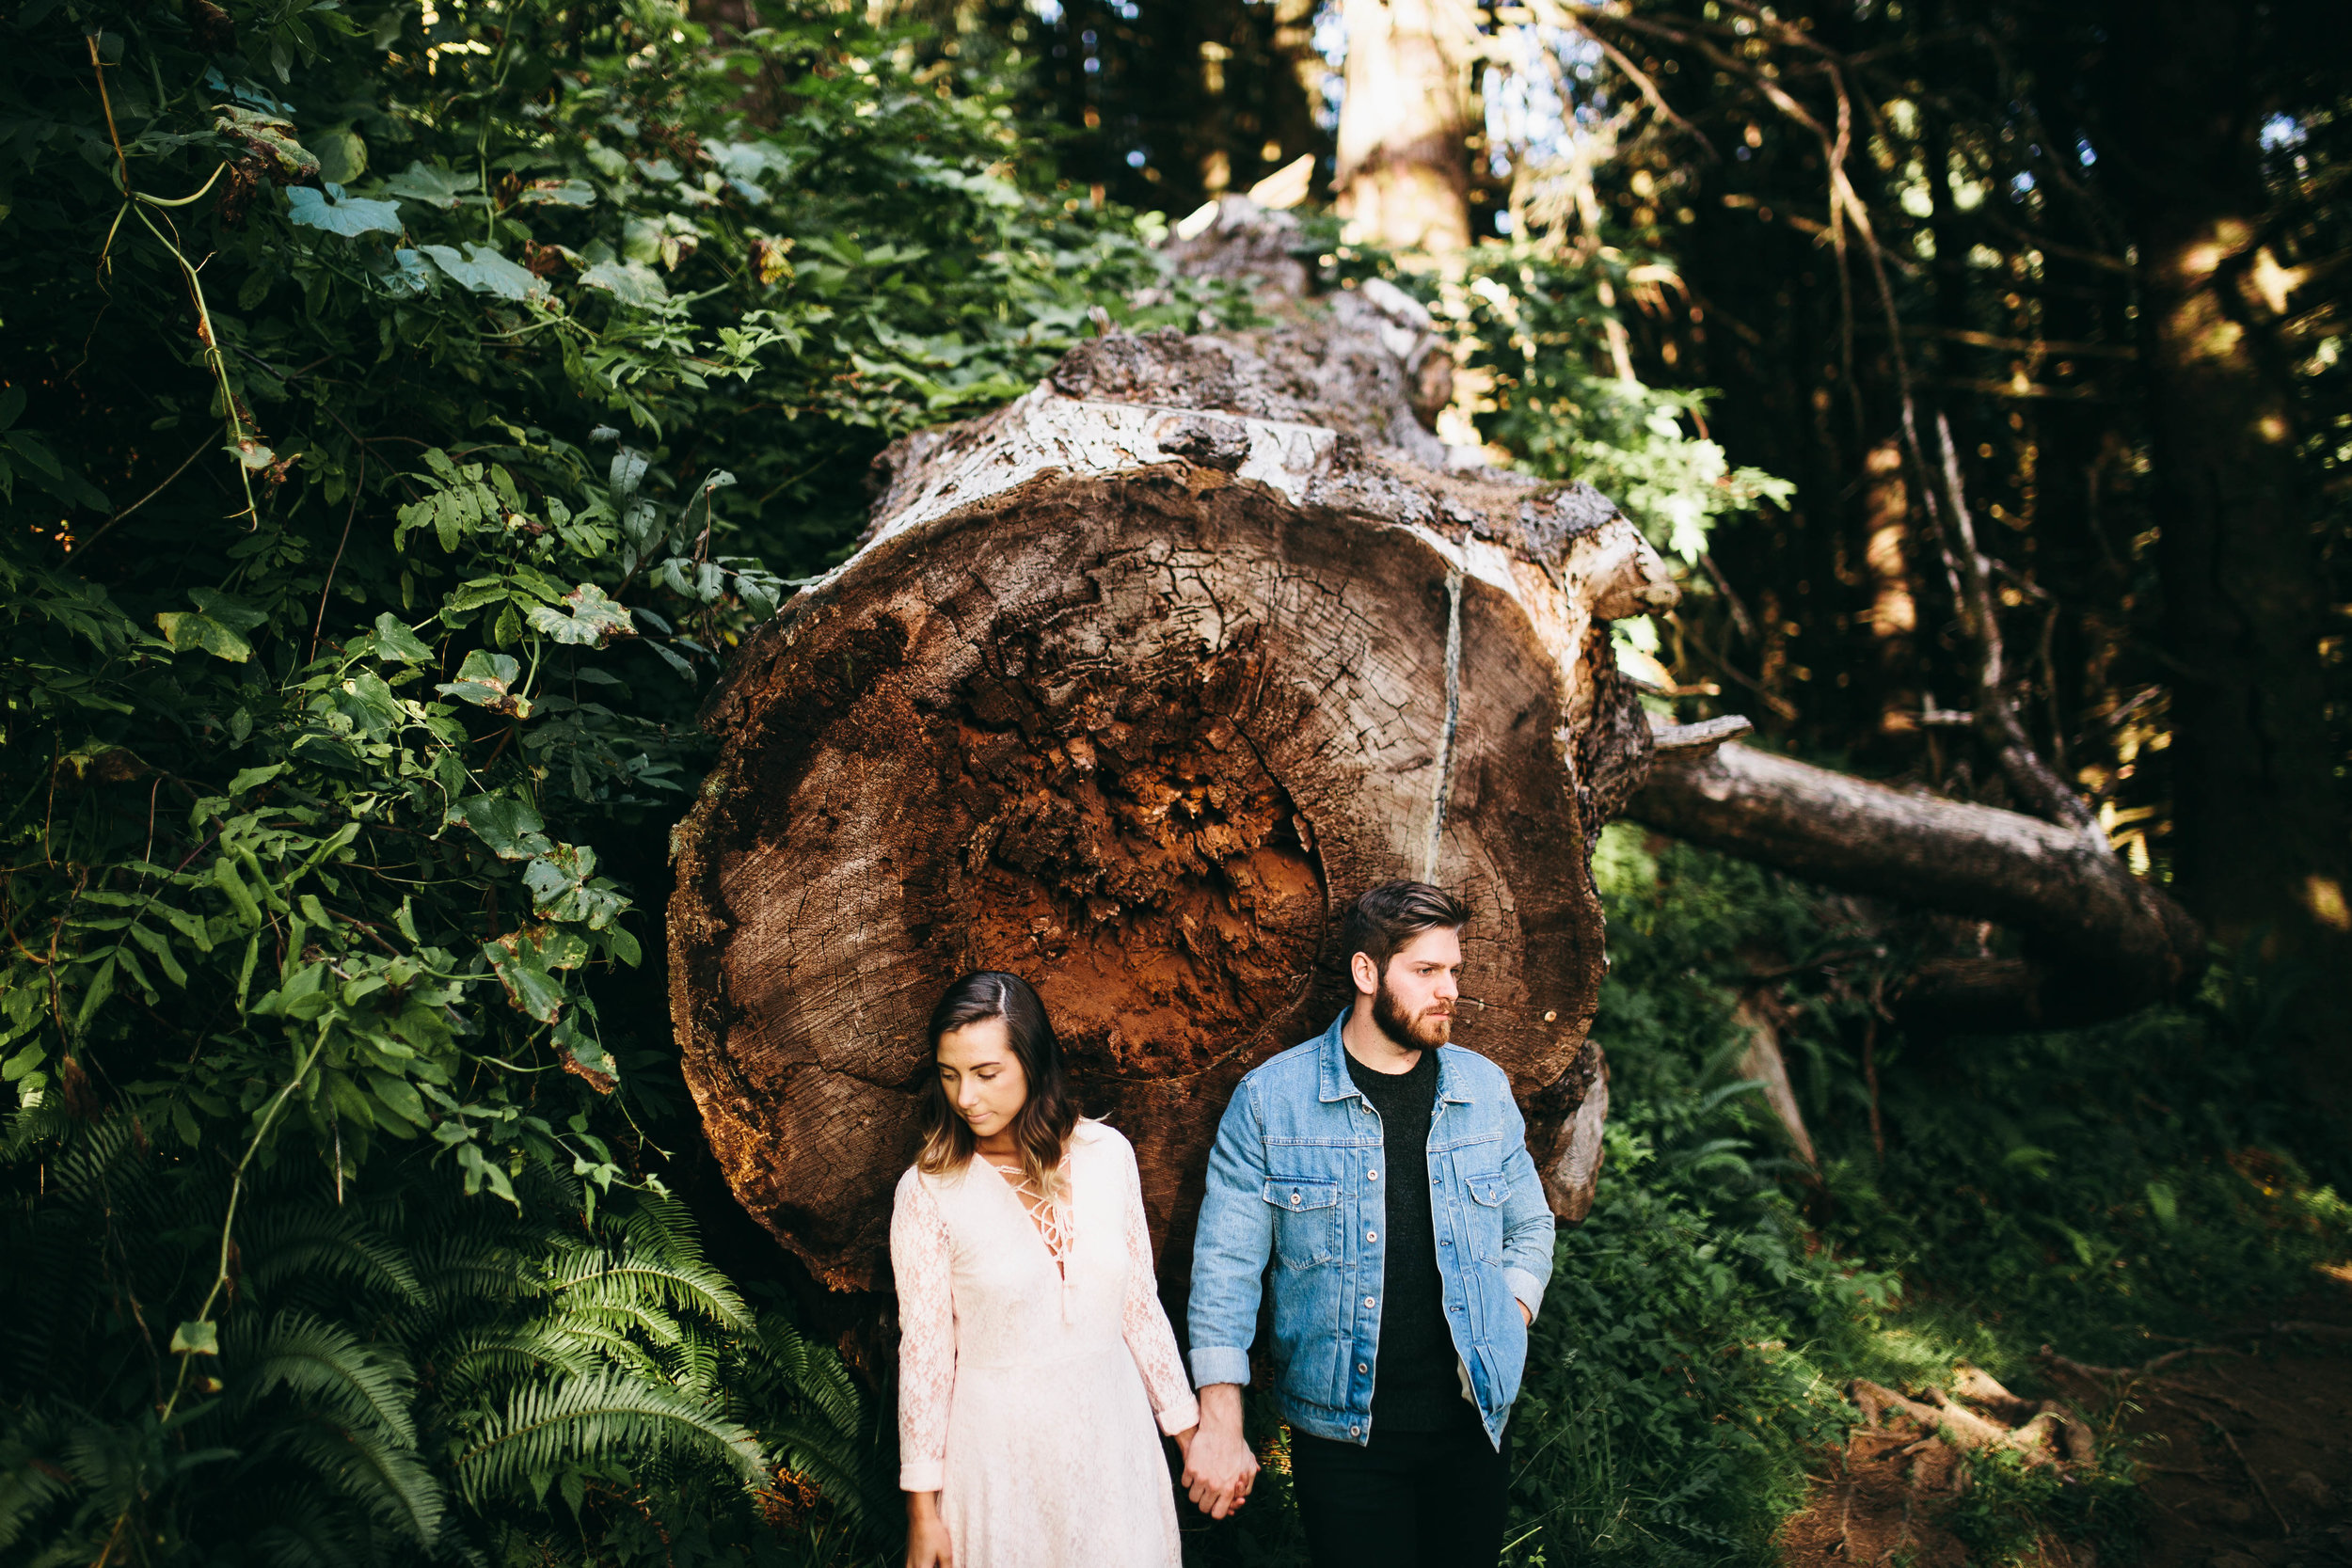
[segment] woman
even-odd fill
[[[1033,990],[1015,975],[983,971],[955,983],[933,1010],[929,1031],[935,1065],[920,1106],[921,1154],[898,1185],[890,1243],[900,1312],[900,1478],[909,1509],[909,1568],[1178,1568],[1180,1549],[1168,1475],[1152,1420],[1187,1450],[1199,1417],[1168,1322],[1158,1301],[1135,1152],[1119,1132],[1076,1114],[1055,1034]]]

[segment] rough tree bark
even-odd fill
[[[1597,1178],[1606,1069],[1586,1037],[1605,962],[1590,847],[1647,761],[1650,731],[1609,652],[1608,621],[1671,604],[1673,582],[1636,529],[1588,486],[1545,487],[1486,468],[1454,470],[1429,432],[1428,319],[1406,295],[1376,285],[1256,337],[1104,336],[1068,356],[1049,381],[994,415],[901,442],[885,457],[885,489],[858,553],[796,599],[741,650],[706,719],[725,745],[675,844],[679,882],[671,909],[674,1017],[710,1143],[744,1205],[835,1287],[880,1282],[892,1180],[906,1161],[927,1009],[946,981],[975,966],[1016,970],[1036,983],[1066,1040],[1084,1103],[1135,1140],[1155,1231],[1184,1247],[1215,1122],[1241,1072],[1325,1025],[1345,993],[1327,931],[1334,903],[1386,879],[1427,877],[1463,891],[1475,910],[1459,1038],[1509,1071],[1557,1212],[1581,1218]],[[1295,267],[1239,201],[1199,263]]]

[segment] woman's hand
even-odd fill
[[[1200,1430],[1197,1424],[1172,1434],[1173,1440],[1179,1448],[1181,1458],[1188,1463],[1194,1438]]]
[[[952,1543],[938,1506],[938,1493],[908,1493],[909,1531],[905,1568],[953,1568]]]
[[[1196,1440],[1188,1449],[1182,1481],[1195,1506],[1219,1521],[1245,1503],[1260,1466],[1245,1437],[1239,1386],[1227,1384],[1207,1386],[1199,1391],[1202,1425],[1196,1429]]]

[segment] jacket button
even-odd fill
[[[1376,1231],[1368,1230],[1366,1236],[1367,1242],[1377,1242]]]
[[[1359,1373],[1368,1373],[1369,1370],[1368,1363],[1359,1362],[1356,1369]]]
[[[1368,1309],[1373,1308],[1375,1304],[1375,1298],[1372,1296],[1368,1296],[1364,1298],[1363,1306]]]
[[[1294,1192],[1291,1196],[1291,1202],[1294,1207],[1298,1206],[1302,1200],[1301,1196],[1298,1192]]]
[[[1349,1429],[1351,1436],[1357,1435],[1360,1435],[1360,1427],[1356,1425],[1352,1425]]]
[[[1373,1169],[1367,1171],[1367,1180],[1376,1180],[1378,1177],[1378,1173],[1376,1169]]]

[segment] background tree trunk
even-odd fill
[[[1609,651],[1607,621],[1672,603],[1672,582],[1637,531],[1589,487],[1546,488],[1486,468],[1455,473],[1412,414],[1413,367],[1430,352],[1427,317],[1403,293],[1376,285],[1257,339],[1106,336],[1069,356],[1047,384],[993,416],[899,443],[863,547],[744,646],[707,717],[724,750],[676,841],[678,885],[671,909],[674,1018],[712,1147],[745,1207],[837,1288],[881,1282],[892,1183],[912,1154],[910,1117],[929,1063],[922,1025],[940,989],[970,968],[1008,968],[1036,983],[1068,1045],[1083,1104],[1135,1140],[1154,1232],[1184,1253],[1208,1142],[1239,1075],[1326,1025],[1347,993],[1328,933],[1332,908],[1376,882],[1417,876],[1460,889],[1475,908],[1458,1038],[1510,1072],[1556,1212],[1581,1218],[1597,1175],[1603,1065],[1586,1038],[1605,962],[1590,847],[1647,763],[1650,733]],[[1259,229],[1222,234],[1278,271],[1293,265]]]
[[[2313,494],[2298,442],[2292,350],[2277,337],[2298,277],[2279,266],[2262,228],[2269,203],[2260,159],[2264,45],[2282,24],[2224,0],[2165,0],[2149,7],[2111,8],[2110,114],[2137,247],[2142,355],[2152,429],[2173,731],[2169,760],[2178,804],[2173,869],[2184,898],[2227,943],[2265,936],[2318,972],[2317,1006],[2307,1007],[2306,1077],[2341,1110],[2348,1106],[2346,974],[2352,972],[2352,864],[2320,648],[2328,614]]]
[[[1344,0],[1347,45],[1334,184],[1339,213],[1361,227],[1366,239],[1399,249],[1457,251],[1470,244],[1469,141],[1479,126],[1472,71],[1480,43],[1475,9],[1461,0]]]

